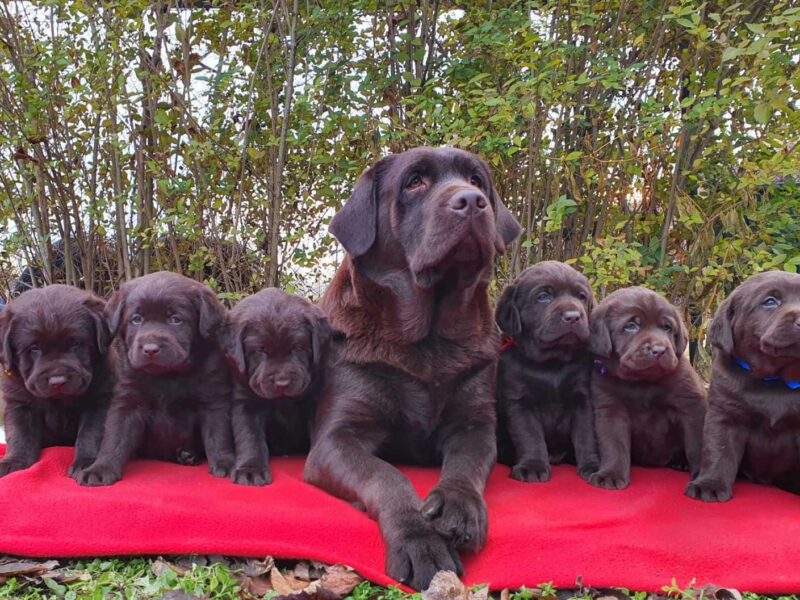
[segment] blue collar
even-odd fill
[[[761,379],[766,382],[774,382],[779,381],[785,384],[790,390],[800,390],[800,381],[788,381],[779,376],[775,375],[776,376],[765,377]],[[734,356],[733,359],[736,364],[745,371],[749,372],[753,371],[750,365],[744,361]]]

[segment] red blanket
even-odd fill
[[[465,583],[490,583],[493,589],[533,586],[550,581],[560,588],[572,588],[580,575],[585,585],[655,591],[675,579],[680,586],[709,583],[761,593],[800,592],[800,498],[775,489],[744,483],[737,484],[733,501],[723,505],[705,505],[682,496],[688,475],[667,470],[634,469],[631,488],[621,493],[594,489],[579,479],[572,468],[559,466],[548,484],[522,484],[509,479],[507,467],[497,467],[486,490],[490,516],[489,542],[482,552],[465,558]],[[135,461],[127,467],[122,481],[108,488],[82,488],[64,475],[73,455],[72,449],[51,448],[33,468],[0,479],[0,552],[39,557],[67,557],[140,554],[203,554],[314,559],[330,563],[347,563],[367,578],[381,584],[393,583],[383,573],[383,547],[377,527],[366,515],[302,482],[302,459],[272,460],[274,484],[263,488],[246,488],[210,476],[204,467],[186,467],[150,461]],[[436,469],[404,469],[422,496],[436,483]]]

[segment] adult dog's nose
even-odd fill
[[[653,356],[658,357],[662,355],[666,352],[666,346],[659,344],[655,344],[650,347],[650,352]]]
[[[142,346],[142,350],[148,357],[152,357],[159,353],[160,349],[159,345],[155,343],[147,343]]]
[[[565,311],[562,315],[562,320],[568,324],[572,325],[577,324],[580,320],[580,311],[571,310],[569,311]]]
[[[60,391],[66,383],[67,379],[65,376],[51,376],[48,380],[50,387],[55,391]]]
[[[483,212],[487,209],[488,205],[486,198],[481,192],[475,191],[463,191],[450,198],[447,204],[448,208],[459,215],[465,216],[469,216],[470,214]]]

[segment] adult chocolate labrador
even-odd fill
[[[550,478],[550,465],[565,462],[577,464],[580,476],[587,479],[599,466],[589,389],[592,360],[589,350],[589,315],[593,305],[593,294],[587,278],[570,266],[556,261],[544,261],[526,269],[515,282],[504,290],[496,310],[496,321],[507,339],[502,348],[498,370],[497,396],[500,421],[499,442],[500,461],[512,464],[511,477],[524,482],[544,482]]]
[[[388,575],[417,589],[425,588],[438,570],[462,571],[457,550],[480,548],[486,540],[487,518],[482,492],[496,457],[494,389],[498,340],[487,295],[495,255],[504,251],[521,229],[495,192],[487,165],[471,153],[449,148],[419,148],[384,158],[362,175],[349,201],[333,219],[330,229],[348,252],[321,302],[335,330],[344,333],[320,398],[315,436],[305,469],[305,480],[364,507],[379,523],[387,548],[386,567]],[[443,465],[441,480],[422,503],[410,483],[391,463]]]
[[[732,487],[738,473],[757,483],[772,484],[800,494],[800,330],[800,273],[768,272],[753,276],[735,290],[719,307],[709,330],[709,338],[714,347],[708,415],[704,429],[701,473],[688,486],[686,492],[690,497],[707,502],[723,502],[732,498]]]

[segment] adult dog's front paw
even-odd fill
[[[121,479],[121,472],[114,468],[108,465],[99,464],[95,463],[78,474],[76,481],[81,485],[91,487],[107,486],[112,484]]]
[[[271,483],[272,479],[269,467],[262,467],[242,466],[234,469],[231,477],[233,482],[237,484],[251,486],[263,486]]]
[[[601,470],[590,475],[587,481],[592,485],[603,489],[614,490],[621,490],[627,488],[630,482],[629,477],[621,473]]]
[[[458,549],[478,550],[485,544],[488,527],[487,508],[482,496],[468,484],[440,483],[428,496],[422,506],[421,511],[424,517],[430,522],[434,529]]]
[[[32,465],[25,462],[11,459],[3,459],[0,463],[0,477],[3,477],[13,472],[25,469]]]
[[[549,480],[551,475],[550,464],[537,460],[523,460],[514,465],[511,471],[511,478],[518,481],[532,483],[545,482]]]
[[[387,549],[386,560],[386,571],[389,576],[402,583],[417,590],[423,590],[427,588],[436,573],[440,571],[453,571],[460,576],[462,572],[461,562],[456,551],[447,542],[419,513],[414,513],[403,520],[396,526],[386,533],[385,540]]]
[[[698,479],[689,483],[685,491],[686,495],[693,499],[708,503],[719,502],[728,502],[732,497],[732,487],[726,486],[719,482],[707,480]]]

